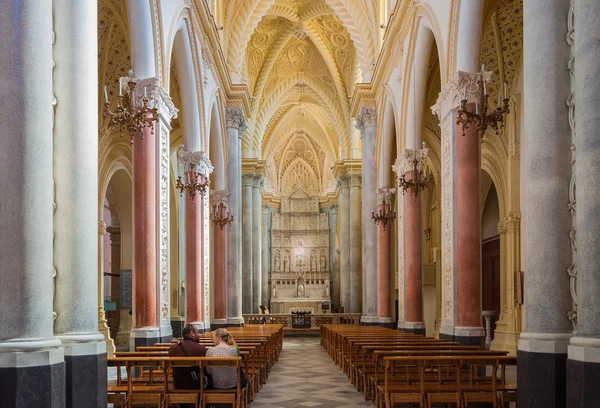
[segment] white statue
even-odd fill
[[[274,261],[274,266],[275,272],[280,272],[280,263],[279,254],[277,254]]]
[[[311,272],[316,272],[317,270],[317,265],[316,258],[314,254],[311,254],[311,258],[310,263]]]
[[[329,298],[330,294],[330,283],[329,278],[326,278],[325,284],[324,295],[325,298]]]
[[[277,287],[273,281],[271,295],[272,298],[277,298]]]
[[[320,260],[320,269],[321,271],[325,271],[327,270],[326,265],[326,259],[325,255],[321,255]]]
[[[300,284],[299,286],[298,284],[297,297],[300,298],[304,298],[305,296],[305,290],[304,285]]]
[[[284,272],[289,272],[289,256],[286,252],[285,258],[284,256],[283,266]]]

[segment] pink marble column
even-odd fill
[[[457,227],[457,328],[465,328],[474,329],[482,327],[481,302],[481,240],[480,199],[480,154],[481,142],[476,126],[472,125],[463,133],[462,125],[457,125],[456,136],[456,166],[457,184],[455,192],[457,199],[456,217]],[[469,104],[467,108],[471,111],[476,110],[474,104]]]
[[[213,230],[214,236],[213,240],[214,258],[214,310],[214,319],[223,319],[226,325],[226,319],[227,315],[226,310],[226,289],[227,271],[226,266],[227,242],[226,238],[227,234],[228,226],[222,228],[218,226],[214,226]]]
[[[423,281],[422,258],[422,233],[421,194],[414,196],[407,192],[405,198],[405,295],[406,299],[405,320],[405,330],[424,333],[423,312]],[[405,177],[410,177],[409,171]]]
[[[390,284],[390,231],[393,227],[393,221],[385,226],[381,223],[379,225],[379,316],[380,320],[387,318],[390,318],[391,323],[391,310],[390,303],[392,286]],[[379,208],[381,212],[385,204],[380,204]]]
[[[203,277],[203,243],[204,239],[203,230],[203,198],[197,195],[193,201],[188,198],[185,203],[185,215],[186,223],[185,227],[186,241],[186,313],[185,318],[186,322],[195,324],[200,329],[204,329],[203,300],[204,300]]]
[[[150,128],[143,129],[144,140],[137,133],[133,145],[133,201],[134,223],[133,239],[134,243],[133,255],[134,316],[133,325],[134,329],[156,330],[156,336],[150,334],[146,337],[158,337],[157,310],[157,282],[156,278],[157,264],[157,229],[156,225],[157,217],[157,182],[156,178],[157,170],[157,146],[156,139],[158,132],[157,125],[155,125],[155,131],[153,135]]]

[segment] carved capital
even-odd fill
[[[349,176],[348,174],[349,180],[349,186],[352,187],[362,187],[362,175],[358,174],[350,174]]]
[[[377,126],[377,110],[376,106],[361,106],[359,113],[356,118],[356,123],[355,127],[363,132],[366,126]]]
[[[503,220],[498,223],[497,229],[499,234],[512,233],[518,233],[520,230],[521,214],[519,211],[510,212]]]
[[[157,108],[160,116],[165,122],[169,123],[178,116],[178,110],[174,105],[171,98],[168,94],[162,87],[159,79],[155,77],[143,78],[133,78],[133,71],[129,71],[129,76],[120,78],[122,88],[124,91],[128,90],[128,84],[131,80],[136,84],[133,97],[134,99],[134,105],[140,107],[142,106],[142,99],[146,96],[148,100],[148,108]]]
[[[233,107],[231,108],[226,108],[226,128],[233,128],[237,129],[241,133],[247,129],[246,120],[242,107]]]
[[[399,155],[395,163],[392,167],[398,178],[414,168],[414,162],[415,160],[422,165],[425,161],[428,155],[428,150],[427,146],[425,142],[423,142],[423,149],[405,149],[405,151]]]
[[[340,176],[339,176],[336,182],[337,183],[337,187],[340,188],[349,187],[349,176],[347,175],[342,175]]]
[[[243,173],[242,176],[242,185],[247,186],[253,186],[254,184],[254,174],[252,173]]]
[[[98,231],[99,235],[104,235],[107,231],[107,225],[103,220],[99,220],[98,223]]]
[[[377,199],[377,203],[378,205],[387,204],[391,205],[393,200],[393,197],[397,189],[393,188],[378,188],[376,191]]]
[[[183,174],[192,165],[196,166],[196,169],[206,176],[213,172],[214,168],[211,163],[208,157],[201,151],[192,152],[183,150],[183,145],[177,153],[177,158],[179,171]]]
[[[328,208],[330,208],[331,214],[337,214],[338,210],[338,206],[337,204],[333,204]]]
[[[440,120],[444,117],[447,112],[458,107],[463,99],[467,99],[468,103],[474,103],[479,102],[482,96],[482,81],[490,82],[493,73],[488,71],[484,72],[468,73],[470,72],[457,71],[454,76],[442,89],[438,97],[436,104],[431,107],[433,113],[437,115]]]
[[[228,205],[228,190],[224,189],[226,190],[211,190],[210,193],[210,202],[211,206],[217,206],[222,203],[226,208]]]

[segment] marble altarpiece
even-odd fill
[[[322,305],[330,305],[329,236],[330,232],[328,214],[319,212],[319,202],[316,196],[309,197],[305,192],[299,189],[289,197],[282,198],[280,213],[272,213],[270,281],[271,285],[271,313],[288,313],[298,310],[309,310],[313,313],[322,313]]]

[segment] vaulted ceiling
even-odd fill
[[[252,97],[252,119],[243,139],[244,149],[252,150],[276,167],[277,180],[272,180],[273,185],[280,185],[289,166],[295,166],[295,174],[300,174],[300,168],[311,168],[321,187],[326,184],[330,164],[339,159],[341,151],[349,149],[351,129],[349,95],[366,71],[371,71],[376,58],[377,28],[375,0],[227,0],[225,7],[225,20],[222,43],[229,69],[235,81],[248,84]],[[299,147],[307,148],[306,152],[297,151]]]

